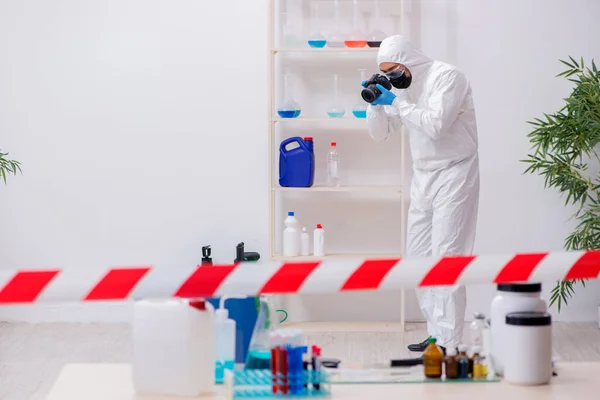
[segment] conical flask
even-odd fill
[[[360,95],[357,101],[352,110],[353,115],[357,118],[366,118],[367,108],[367,104],[362,98]],[[359,69],[360,77],[360,83],[364,82],[367,78],[366,77],[366,69]]]
[[[271,348],[271,344],[269,340],[269,334],[272,330],[277,329],[279,324],[276,320],[275,311],[267,296],[261,296],[259,299],[259,310],[258,315],[249,346],[245,369],[270,369]]]
[[[323,48],[327,43],[326,37],[322,34],[321,29],[319,17],[319,7],[317,2],[312,5],[313,13],[314,29],[308,41],[309,46],[312,48]]]
[[[387,36],[386,34],[377,28],[377,27],[381,26],[381,20],[379,0],[375,0],[375,9],[374,28],[367,36],[367,42],[368,46],[372,48],[376,48],[380,47],[381,43]]]
[[[366,37],[359,27],[359,17],[358,0],[354,0],[354,21],[353,30],[349,37],[345,41],[346,47],[351,48],[362,48],[366,46],[367,42]]]
[[[340,32],[339,23],[339,0],[334,0],[335,25],[335,30],[329,37],[327,41],[327,46],[331,48],[341,48],[345,47],[343,34]]]
[[[278,114],[281,118],[295,118],[300,115],[301,111],[299,104],[295,102],[292,95],[291,84],[291,79],[288,74],[284,74],[284,101],[279,106],[277,110]]]
[[[343,105],[339,102],[338,89],[338,75],[334,73],[333,78],[334,100],[332,105],[328,108],[327,113],[329,117],[334,118],[339,118],[343,117],[345,113],[345,109]]]

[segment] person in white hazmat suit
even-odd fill
[[[376,86],[383,93],[368,106],[367,115],[369,133],[374,140],[383,141],[403,125],[408,134],[413,162],[413,178],[410,192],[411,202],[408,213],[407,230],[407,256],[426,256],[467,255],[472,253],[476,231],[479,191],[478,142],[475,112],[470,85],[464,74],[454,66],[428,58],[417,49],[404,36],[391,36],[382,41],[377,58],[378,67],[390,80],[395,89],[389,91],[380,85]],[[461,342],[463,330],[466,302],[465,286],[417,288],[417,295],[421,310],[427,321],[428,335],[437,339],[437,344],[443,348],[455,347]],[[408,345],[410,351],[424,351],[428,339],[421,343]]]

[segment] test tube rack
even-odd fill
[[[252,369],[254,370],[225,370],[224,384],[226,388],[228,399],[259,398],[327,398],[331,397],[331,386],[330,377],[328,373],[324,371],[303,371],[301,376],[296,380],[296,384],[300,386],[299,390],[292,391],[290,387],[294,376],[288,376],[286,385],[288,386],[285,395],[278,390],[274,390],[274,386],[281,386],[281,379],[277,375],[274,381],[274,375],[269,370]]]

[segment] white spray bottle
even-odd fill
[[[229,318],[229,312],[224,306],[227,299],[242,299],[247,297],[240,294],[240,296],[222,296],[220,299],[219,308],[215,312],[215,333],[214,337],[215,341],[215,383],[223,383],[225,369],[233,371],[235,364],[236,340],[236,324],[235,320]]]

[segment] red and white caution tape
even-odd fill
[[[0,270],[0,304],[54,301],[87,301],[177,297],[214,297],[230,295],[334,293],[348,291],[383,290],[464,284],[534,282],[581,279],[597,279],[600,273],[600,251],[581,252],[538,253],[503,255],[461,256],[434,258],[380,259],[369,260],[357,259],[268,263],[264,262],[217,266],[201,266],[186,268],[175,268],[146,266],[33,270]]]

